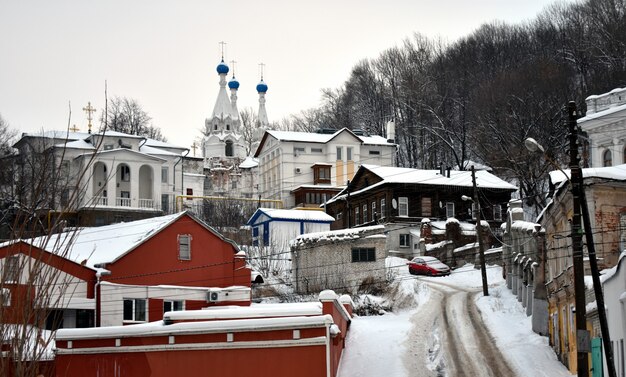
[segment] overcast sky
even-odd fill
[[[280,0],[199,1],[122,0],[66,1],[0,0],[0,114],[12,127],[24,132],[66,128],[71,103],[71,123],[86,131],[86,117],[82,109],[89,100],[100,111],[104,106],[104,82],[108,82],[108,95],[135,98],[151,117],[153,125],[161,128],[168,141],[187,147],[198,137],[205,118],[211,114],[219,86],[215,68],[220,60],[220,41],[226,41],[225,61],[236,60],[235,72],[240,84],[238,108],[258,107],[258,96],[254,88],[260,79],[258,63],[265,63],[265,81],[269,87],[266,106],[270,122],[319,104],[321,88],[338,88],[348,77],[351,69],[360,59],[377,57],[383,50],[397,45],[415,32],[452,41],[470,33],[484,23],[496,20],[517,23],[532,19],[553,0],[393,0],[381,1],[359,0]]]

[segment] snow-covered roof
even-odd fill
[[[74,132],[62,131],[58,130],[56,131],[48,131],[32,133],[23,133],[21,137],[42,137],[46,138],[67,139],[68,141],[75,140],[80,140],[88,138],[91,134],[84,132]]]
[[[280,131],[268,130],[267,133],[279,140],[284,141],[304,142],[311,143],[327,143],[341,133],[347,131],[353,133],[346,128],[342,128],[334,133],[330,134],[306,132],[288,131]],[[370,145],[387,145],[391,146],[395,144],[389,143],[385,138],[377,135],[372,135],[366,136],[354,135],[365,144]]]
[[[138,135],[124,133],[122,132],[111,130],[106,130],[102,132],[94,133],[93,135],[101,136],[116,137],[122,137],[138,139],[146,139],[146,137]]]
[[[309,233],[300,235],[294,240],[291,242],[295,245],[306,243],[317,242],[325,240],[330,240],[328,241],[351,239],[361,238],[362,234],[368,232],[384,232],[384,225],[376,225],[372,226],[337,230]]]
[[[186,148],[166,142],[148,138],[145,143],[144,145],[157,148],[165,148],[182,149],[182,150],[186,149]]]
[[[583,178],[599,178],[623,181],[621,180],[626,180],[626,163],[618,166],[595,168],[586,168],[582,169]],[[569,169],[565,169],[562,171],[558,170],[552,171],[549,174],[551,182],[556,185],[565,181],[568,180],[571,174]]]
[[[84,140],[80,139],[80,140],[69,141],[69,142],[62,144],[57,144],[54,146],[60,148],[79,149],[90,150],[94,150],[95,148],[91,143],[87,142]]]
[[[245,159],[239,166],[239,168],[244,169],[248,169],[257,167],[259,163],[258,159],[257,159],[253,157],[249,156],[245,158]]]
[[[113,262],[117,259],[148,239],[186,213],[182,212],[175,214],[125,223],[121,223],[97,227],[82,228],[75,231],[51,235],[47,241],[45,237],[40,237],[28,242],[49,252],[54,253],[70,246],[67,258],[77,263],[83,264],[88,267],[96,269],[96,265]]]
[[[228,332],[270,330],[279,329],[317,327],[332,325],[333,321],[331,314],[300,317],[261,318],[255,319],[212,321],[184,322],[169,325],[165,325],[163,321],[154,322],[129,326],[115,326],[77,329],[58,329],[56,335],[56,340],[90,339],[112,337],[155,336],[162,335],[207,332]]]
[[[139,150],[141,151],[139,152],[145,153],[151,155],[156,155],[178,157],[181,155],[176,153],[175,153],[162,149],[146,145],[142,145]]]
[[[306,210],[284,209],[258,208],[251,218],[248,223],[249,224],[255,220],[262,214],[264,214],[268,217],[275,220],[295,220],[300,221],[323,222],[333,222],[335,219],[331,216],[320,210]]]
[[[249,307],[234,306],[226,307],[213,307],[200,310],[179,311],[169,312],[164,316],[164,319],[174,321],[207,320],[220,320],[252,318],[277,317],[313,316],[322,314],[322,304],[319,302],[303,302],[299,303],[285,303],[263,304],[253,304]]]
[[[625,111],[626,109],[626,104],[622,104],[622,105],[611,107],[607,109],[594,113],[592,113],[588,115],[577,120],[578,124],[583,123],[610,115],[621,111]]]

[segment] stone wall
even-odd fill
[[[387,279],[385,266],[386,250],[386,237],[383,226],[368,227],[304,235],[298,237],[292,245],[291,250],[295,290],[299,293],[305,294],[330,289],[340,292],[356,293],[359,289],[374,289],[373,285],[386,283]],[[371,261],[353,261],[352,250],[357,248],[374,248],[375,260]]]

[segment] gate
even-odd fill
[[[597,337],[591,339],[591,345],[592,377],[603,377],[603,366],[602,343],[602,338]]]

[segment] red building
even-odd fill
[[[221,309],[214,308],[166,313],[163,321],[131,326],[117,326],[105,328],[58,330],[56,337],[56,375],[66,377],[90,375],[107,376],[161,376],[196,375],[201,371],[217,376],[261,376],[335,377],[344,346],[352,314],[352,300],[346,296],[338,297],[333,291],[325,291],[320,294],[320,303],[263,304],[246,307],[233,306]]]

